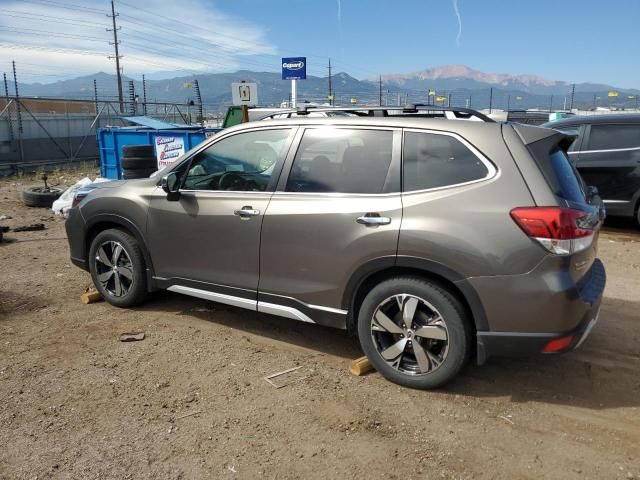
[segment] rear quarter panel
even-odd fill
[[[534,200],[513,160],[500,131],[501,125],[491,124],[489,128],[468,130],[468,135],[460,135],[495,165],[497,171],[494,177],[472,184],[441,189],[403,194],[403,217],[399,241],[398,255],[406,255],[422,258],[445,265],[464,277],[520,274],[532,270],[545,256],[543,249],[534,244],[521,230],[510,217],[510,211],[513,207],[534,205]]]

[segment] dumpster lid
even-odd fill
[[[165,122],[151,117],[145,116],[132,116],[130,117],[123,117],[128,121],[134,124],[154,129],[182,129],[186,129],[193,128],[198,129],[202,127],[196,126],[182,125],[171,123]]]

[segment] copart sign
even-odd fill
[[[306,79],[306,67],[307,61],[306,57],[287,57],[282,59],[282,80],[299,80]]]

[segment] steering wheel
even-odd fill
[[[233,190],[240,186],[244,183],[243,177],[239,174],[235,172],[225,172],[220,178],[218,182],[218,188],[221,190]]]

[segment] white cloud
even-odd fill
[[[116,1],[119,26],[121,64],[125,74],[136,76],[146,73],[177,70],[216,72],[245,68],[266,70],[271,64],[279,65],[272,57],[277,54],[276,48],[266,38],[265,30],[260,26],[226,14],[201,0],[185,0],[178,2],[167,2],[163,0],[129,0],[125,3]],[[114,60],[106,58],[113,53],[113,34],[105,29],[111,27],[107,2],[58,0],[54,2],[8,0],[3,2],[0,18],[0,71],[11,72],[11,60],[16,60],[21,81],[28,83],[39,81],[51,81],[99,71],[115,72]]]
[[[459,11],[458,4],[457,0],[453,0],[453,6],[455,14],[457,18],[458,24],[458,32],[456,38],[456,44],[459,48],[462,32],[462,25],[461,16]]]

